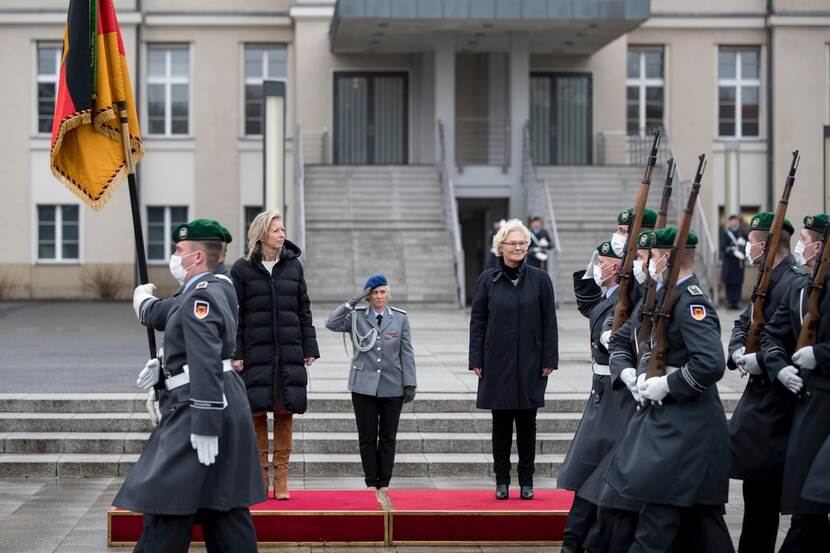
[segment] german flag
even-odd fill
[[[130,83],[124,47],[112,0],[71,0],[66,24],[58,91],[52,130],[50,163],[53,174],[93,209],[100,209],[110,197],[114,189],[132,170],[134,165],[143,155],[138,120]],[[119,115],[120,105],[126,106],[127,126],[123,128]],[[122,140],[122,127],[129,135],[130,160],[125,154],[127,141]]]

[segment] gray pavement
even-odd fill
[[[134,379],[147,357],[145,335],[127,302],[25,302],[0,304],[0,393],[36,393],[135,392]],[[52,553],[126,551],[122,548],[106,549],[106,512],[122,480],[116,479],[13,479],[0,481],[0,553]],[[410,311],[420,392],[466,393],[475,391],[476,381],[467,369],[468,312],[445,307],[400,305]],[[590,388],[591,375],[587,339],[587,324],[572,305],[563,304],[558,311],[560,330],[560,368],[549,381],[548,392],[585,395]],[[314,392],[345,392],[347,361],[341,336],[328,331],[322,325],[333,305],[313,306],[322,357],[310,370],[310,390]],[[347,549],[351,553],[362,551],[410,552],[441,551],[504,553],[556,552],[559,548],[545,547],[514,548],[496,547],[433,548],[415,547]],[[458,479],[396,478],[395,487],[440,488],[492,488],[491,480]],[[290,482],[292,488],[350,488],[363,486],[360,478],[308,478]],[[743,508],[739,482],[732,482],[726,516],[730,531],[737,542]],[[724,394],[740,394],[746,382],[729,371],[718,385]],[[265,553],[281,551],[334,553],[338,548],[260,549]],[[726,340],[737,312],[721,312],[723,335]],[[555,487],[555,480],[537,480],[537,487]],[[779,542],[788,527],[788,517],[782,517]]]

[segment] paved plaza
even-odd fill
[[[25,302],[0,304],[0,393],[35,394],[50,393],[81,394],[93,392],[135,392],[134,379],[147,358],[146,339],[128,303]],[[0,552],[90,553],[126,550],[106,547],[106,512],[122,480],[113,478],[77,479],[0,479]],[[467,369],[468,313],[447,307],[405,306],[409,311],[415,349],[420,392],[469,394],[477,389],[475,379]],[[587,323],[570,303],[559,308],[560,368],[549,380],[548,393],[587,396],[591,378],[587,339]],[[317,305],[313,308],[322,358],[310,369],[310,391],[319,393],[342,392],[346,390],[347,360],[341,336],[324,329],[323,322],[334,305]],[[430,488],[491,488],[491,480],[457,478],[395,478],[393,487]],[[556,552],[558,547],[490,547],[440,548],[409,547],[387,548],[348,548],[349,553],[373,551]],[[290,481],[291,488],[362,488],[362,478],[297,478]],[[737,540],[742,514],[740,483],[732,482],[726,522]],[[746,381],[730,371],[718,385],[725,397],[737,397]],[[737,312],[721,311],[723,332],[726,340]],[[340,548],[291,548],[286,551],[341,551]],[[537,488],[555,487],[553,479],[536,479]],[[788,525],[787,517],[782,517],[781,539]],[[287,550],[262,548],[263,552]]]

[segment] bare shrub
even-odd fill
[[[127,296],[130,288],[130,282],[126,270],[103,266],[97,266],[85,270],[82,279],[82,284],[85,289],[91,290],[96,297],[105,300],[121,299]]]

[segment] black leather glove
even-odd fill
[[[416,396],[416,386],[404,386],[404,403],[408,403],[413,401]]]

